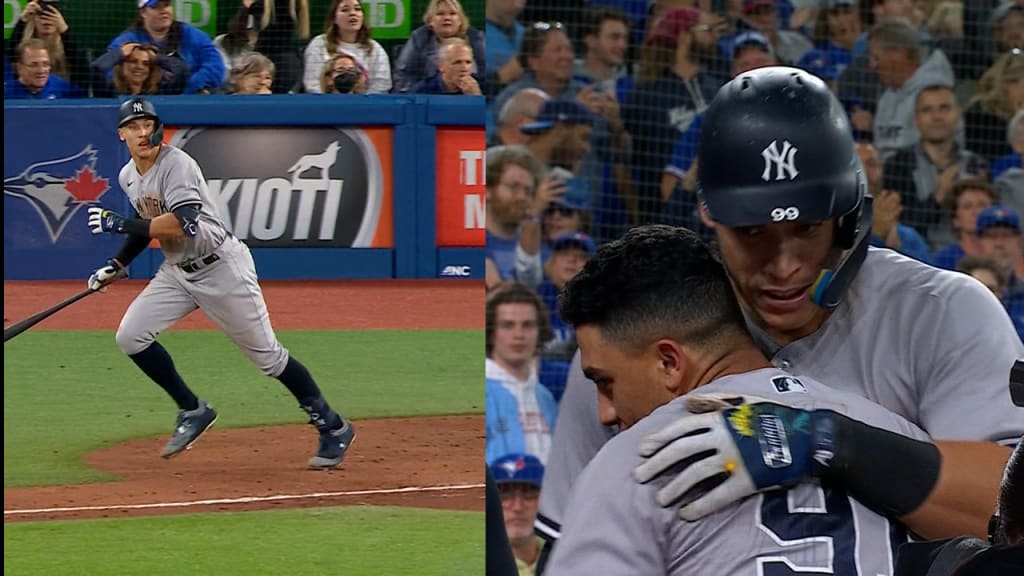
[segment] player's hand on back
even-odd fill
[[[816,458],[831,459],[833,450],[831,424],[826,412],[809,412],[766,401],[756,397],[735,397],[717,395],[697,395],[686,404],[695,415],[686,417],[643,439],[639,445],[640,454],[646,460],[634,470],[635,479],[644,484],[664,475],[674,475],[656,494],[657,502],[664,507],[680,506],[679,515],[686,520],[693,521],[724,508],[748,496],[767,490],[795,485],[810,475]]]

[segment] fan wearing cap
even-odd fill
[[[994,259],[1009,272],[1009,280],[1003,299],[1020,336],[1024,341],[1024,236],[1022,232],[1019,214],[1011,208],[1001,205],[993,205],[980,212],[977,219],[976,230],[982,255]]]
[[[744,0],[742,6],[744,23],[766,36],[771,43],[780,62],[790,64],[798,62],[806,53],[813,49],[812,43],[804,36],[797,32],[786,30],[780,30],[779,12],[777,0]]]
[[[536,119],[544,102],[550,99],[550,96],[538,88],[524,88],[510,97],[498,112],[496,127],[488,133],[488,147],[503,145],[524,145],[529,137],[520,131],[521,126]]]
[[[537,457],[529,454],[519,453],[505,455],[495,460],[489,467],[496,483],[501,500],[505,527],[520,576],[532,576],[540,553],[542,542],[533,532],[533,525],[537,512],[544,471],[544,466]]]
[[[621,116],[633,143],[632,164],[641,222],[647,221],[661,212],[660,187],[663,171],[675,141],[687,130],[697,115],[709,105],[722,83],[718,76],[708,71],[707,66],[717,57],[717,40],[728,22],[716,14],[691,7],[670,10],[655,24],[646,39],[642,52],[642,62],[636,86],[623,103]]]
[[[696,188],[696,150],[699,139],[704,116],[702,111],[686,131],[677,140],[662,177],[661,188],[661,199],[669,204],[665,208],[666,220],[679,223],[695,229],[699,228],[699,220],[684,211],[694,203],[677,195],[680,186],[684,191],[692,193]],[[733,76],[762,67],[778,64],[774,52],[765,36],[755,31],[746,31],[734,36],[731,57],[731,72]]]
[[[154,45],[158,47],[161,54],[183,59],[190,74],[185,85],[184,94],[214,93],[227,80],[227,68],[223,58],[208,34],[190,24],[175,19],[171,0],[137,0],[138,15],[134,25],[114,39],[107,48],[107,52],[129,42]]]

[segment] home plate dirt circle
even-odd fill
[[[88,455],[89,466],[119,476],[120,481],[92,484],[5,489],[5,521],[121,517],[141,515],[359,504],[409,506],[446,509],[483,511],[484,499],[480,459],[483,452],[483,416],[384,419],[356,421],[357,437],[344,463],[334,471],[308,470],[305,463],[316,448],[316,433],[306,425],[223,430],[211,429],[188,451],[168,461],[158,457],[166,438],[134,440]]]

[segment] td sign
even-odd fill
[[[374,39],[404,39],[409,37],[411,28],[411,0],[362,0],[366,20],[372,30]]]

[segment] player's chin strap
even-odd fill
[[[835,268],[822,270],[811,290],[813,303],[827,310],[831,310],[838,306],[845,291],[864,261],[870,244],[873,198],[867,194],[861,202],[865,202],[858,219],[856,235],[851,249]]]

